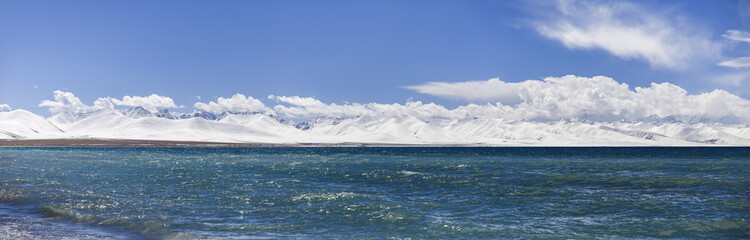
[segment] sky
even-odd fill
[[[750,1],[352,1],[12,1],[0,1],[0,108],[24,109],[46,116],[62,111],[87,111],[101,108],[143,106],[150,110],[167,109],[180,112],[234,110],[246,109],[285,112],[294,116],[293,107],[350,106],[354,103],[433,103],[451,109],[472,104],[533,105],[534,97],[545,98],[545,92],[574,91],[564,86],[576,86],[613,95],[616,99],[638,97],[643,101],[653,100],[644,92],[665,89],[681,96],[721,96],[748,108],[750,89]],[[604,76],[611,80],[601,81],[595,76]],[[706,110],[717,104],[708,101]],[[279,103],[292,105],[275,108]]]

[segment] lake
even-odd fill
[[[416,147],[256,147],[0,147],[0,234],[10,238],[130,239],[207,238],[233,239],[384,238],[402,239],[591,238],[750,238],[750,148],[692,147]]]

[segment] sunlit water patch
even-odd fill
[[[28,239],[80,239],[301,238],[472,238],[750,238],[750,148],[262,148],[196,147],[45,147],[41,148],[0,148],[0,235]]]

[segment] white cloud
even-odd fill
[[[36,89],[40,88],[36,85],[32,85],[32,88]]]
[[[635,4],[617,1],[608,3],[583,1],[559,1],[554,11],[540,14],[539,19],[533,22],[533,26],[538,33],[547,38],[561,42],[565,46],[570,49],[601,49],[621,58],[632,59],[644,59],[655,67],[674,69],[684,69],[693,58],[704,57],[714,58],[720,54],[720,45],[710,40],[710,33],[704,33],[695,29],[692,24],[681,21],[679,17],[671,17],[670,14],[651,12]]]
[[[741,68],[750,67],[750,57],[740,57],[733,59],[729,60],[718,63],[719,66],[729,67],[736,68]]]
[[[722,90],[715,90],[711,92],[694,95],[689,94],[683,89],[671,83],[654,83],[647,87],[637,87],[632,91],[627,84],[619,83],[611,78],[600,76],[589,78],[570,75],[562,77],[550,77],[543,80],[529,80],[517,83],[517,94],[522,101],[514,106],[500,104],[490,104],[480,105],[470,104],[453,109],[447,109],[439,105],[410,102],[405,105],[395,104],[348,104],[344,105],[326,104],[319,106],[285,106],[281,105],[274,107],[279,113],[298,117],[303,116],[414,116],[420,118],[435,118],[462,119],[478,117],[483,118],[500,118],[510,120],[560,120],[619,121],[617,120],[638,121],[652,117],[664,118],[670,116],[680,117],[687,116],[704,117],[716,122],[725,117],[739,117],[750,123],[750,101],[746,100]],[[450,88],[455,85],[446,85]]]
[[[584,77],[570,75],[561,77],[549,77],[542,80],[528,80],[514,84],[516,92],[506,94],[518,96],[519,103],[514,105],[491,103],[481,105],[469,104],[450,109],[438,104],[409,100],[404,104],[362,103],[326,103],[311,97],[269,95],[267,98],[278,103],[271,109],[258,99],[240,94],[236,94],[230,98],[219,97],[215,102],[204,103],[200,102],[194,103],[195,109],[218,113],[229,111],[236,112],[264,112],[279,115],[286,118],[349,117],[364,117],[377,121],[402,118],[416,118],[426,122],[440,120],[503,119],[509,121],[553,121],[560,120],[583,121],[651,121],[654,117],[658,118],[673,117],[684,120],[696,120],[712,122],[721,122],[727,119],[741,119],[746,123],[750,123],[750,101],[720,90],[697,94],[690,94],[680,87],[670,83],[653,83],[649,86],[631,88],[627,85],[604,76]],[[117,104],[133,98],[114,99],[106,97],[100,98],[90,106],[83,103],[70,92],[55,91],[54,100],[45,100],[39,105],[51,108],[50,112],[85,112],[104,109],[112,109]],[[444,84],[449,90],[437,91],[441,94],[462,84]],[[499,80],[492,80],[487,82],[498,84]],[[478,83],[474,81],[468,85]]]
[[[91,107],[96,110],[105,109],[114,109],[114,104],[112,103],[113,99],[108,97],[106,98],[98,98],[95,102],[94,100],[94,105]]]
[[[723,61],[718,63],[719,66],[728,67],[738,69],[731,73],[720,75],[714,78],[714,81],[723,84],[735,87],[742,87],[747,85],[746,83],[750,82],[750,71],[747,71],[747,68],[750,68],[750,57],[739,57]],[[725,38],[734,41],[746,43],[750,43],[750,33],[737,30],[728,30],[725,34],[721,35]]]
[[[408,101],[404,105],[396,103],[392,104],[370,103],[365,104],[355,103],[336,104],[334,103],[327,104],[311,97],[287,96],[279,96],[269,95],[268,98],[287,105],[280,104],[273,107],[280,114],[292,118],[340,117],[399,117],[412,116],[424,119],[428,119],[434,117],[446,117],[451,115],[450,111],[443,106],[432,103],[425,104],[419,101]],[[469,104],[473,106],[477,105]]]
[[[734,30],[728,30],[725,34],[721,35],[724,37],[731,40],[737,41],[741,41],[750,43],[750,33],[744,31]]]
[[[85,104],[71,92],[64,92],[57,89],[54,93],[54,101],[50,100],[46,100],[42,101],[39,105],[41,107],[48,107],[50,112],[55,113],[67,112],[74,113],[88,112],[100,110],[105,109],[110,109],[113,107],[111,103],[107,104],[109,102],[109,98],[100,98],[96,101],[94,106],[89,106]]]
[[[10,111],[13,109],[7,104],[0,104],[0,112]]]
[[[130,107],[140,106],[149,111],[153,112],[158,111],[159,108],[179,108],[183,106],[176,106],[171,98],[157,95],[155,94],[145,97],[135,96],[125,96],[121,100],[109,97],[100,97],[90,106],[84,103],[77,97],[73,93],[56,90],[54,93],[54,101],[50,100],[45,100],[38,106],[45,107],[49,107],[49,111],[53,113],[69,112],[70,113],[83,113],[108,109],[114,109],[115,105],[124,106],[132,106]]]
[[[435,117],[442,118],[454,115],[449,110],[442,106],[432,103],[425,104],[419,101],[409,101],[403,105],[397,103],[391,104],[370,103],[364,104],[356,103],[352,103],[340,105],[335,103],[327,104],[321,102],[321,104],[307,104],[287,106],[281,105],[273,106],[278,113],[291,118],[305,118],[328,117],[364,117],[395,118],[409,116],[416,117],[422,119],[427,119]],[[296,96],[281,96],[277,98],[296,99],[294,98],[306,99]]]
[[[269,95],[267,98],[275,101],[284,103],[296,106],[309,107],[324,106],[327,105],[318,100],[311,97],[288,96],[281,96]]]
[[[506,105],[519,103],[521,99],[518,93],[518,83],[507,83],[499,80],[499,78],[495,78],[485,81],[471,81],[451,83],[445,82],[430,82],[426,84],[406,87],[405,88],[414,90],[419,93],[433,95],[442,97],[462,99],[470,101],[483,101],[500,102]]]
[[[739,57],[732,59],[723,61],[718,63],[719,67],[720,66],[735,68],[745,68],[750,67],[750,57]],[[742,42],[750,43],[750,33],[742,31],[734,30],[729,30],[722,36],[730,40]],[[734,74],[735,77],[740,75]]]
[[[288,117],[295,118],[337,117],[365,117],[388,118],[397,118],[411,116],[422,119],[439,118],[447,118],[451,117],[462,118],[468,117],[472,114],[462,111],[453,112],[443,106],[433,103],[429,103],[425,104],[420,101],[413,101],[409,100],[406,104],[401,104],[395,103],[391,104],[371,103],[363,104],[357,103],[335,104],[336,103],[327,104],[310,97],[288,96],[275,96],[271,95],[270,98],[289,105],[277,105],[273,107],[278,113]],[[471,108],[478,105],[470,104],[466,105]]]
[[[158,111],[158,109],[171,108],[181,108],[184,106],[177,106],[171,97],[160,96],[156,94],[152,94],[146,97],[136,96],[125,96],[120,100],[113,98],[109,99],[116,105],[136,107],[139,106],[149,111],[154,112]]]
[[[361,116],[371,112],[366,106],[358,103],[351,104],[339,105],[332,103],[333,104],[309,105],[294,105],[290,106],[278,105],[274,106],[274,110],[279,113],[291,118],[311,118],[327,116],[350,117],[357,116]],[[296,96],[291,97],[281,96],[281,98],[300,98]]]
[[[204,111],[216,113],[220,113],[229,111],[234,112],[265,112],[269,113],[274,114],[273,110],[267,107],[260,101],[252,97],[243,95],[238,93],[230,98],[219,97],[216,102],[211,102],[207,103],[199,102],[195,103],[194,106],[196,108]]]
[[[621,84],[610,78],[600,76],[591,78],[578,77],[570,75],[565,77],[555,78],[547,78],[542,81],[524,81],[521,88],[521,95],[524,100],[515,110],[518,115],[525,119],[575,119],[599,121],[605,121],[624,120],[633,121],[652,116],[662,117],[673,116],[698,116],[705,117],[715,120],[733,115],[750,120],[750,101],[742,99],[723,90],[715,90],[711,92],[695,95],[689,95],[684,89],[670,83],[652,83],[650,87],[637,87],[632,92],[625,83]]]

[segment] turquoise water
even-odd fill
[[[162,147],[44,147],[40,148],[0,148],[0,235],[13,238],[161,239],[166,238],[377,238],[429,238],[554,238],[750,238],[750,148],[316,148]]]

